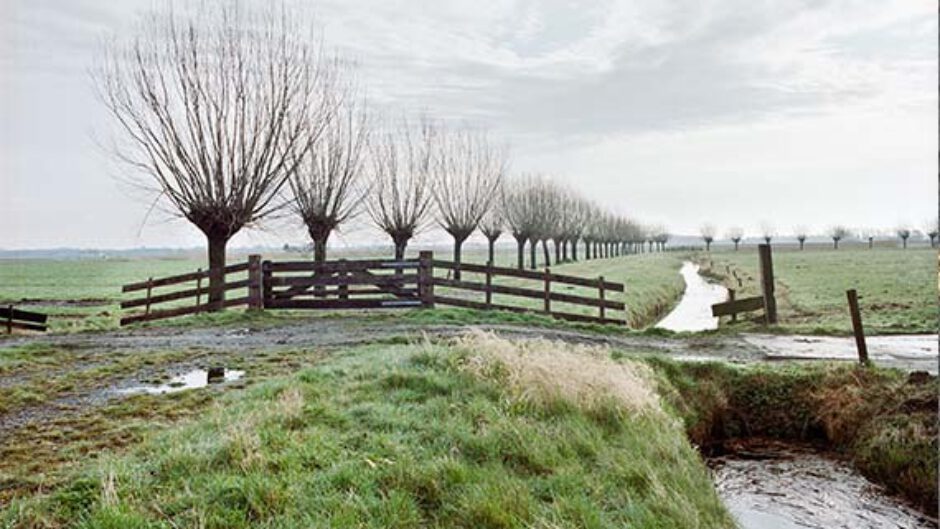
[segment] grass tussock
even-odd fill
[[[512,341],[484,331],[471,330],[454,341],[455,349],[464,353],[462,369],[477,376],[493,379],[509,388],[517,400],[525,403],[546,405],[559,401],[565,401],[589,411],[614,407],[629,413],[660,412],[659,402],[652,383],[652,373],[648,366],[634,361],[613,362],[608,348],[588,345],[573,345],[555,341],[543,340]]]

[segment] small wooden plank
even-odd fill
[[[2,322],[4,327],[8,325],[14,329],[28,330],[45,332],[47,330],[47,326],[43,324],[29,323],[25,322],[13,321]]]
[[[191,289],[153,296],[148,299],[151,305],[177,300],[206,295],[209,293],[209,287],[204,287]],[[148,298],[139,298],[135,299],[122,301],[120,306],[123,309],[147,305]],[[251,281],[247,280],[237,281],[226,283],[224,287],[226,291],[248,287]]]
[[[144,321],[150,321],[191,314],[210,311],[216,308],[214,304],[207,303],[196,306],[196,305],[163,310],[153,311],[147,314],[141,314],[133,315],[121,318],[120,323],[121,326]],[[249,299],[246,295],[246,297],[225,300],[222,307],[231,307],[248,304]]]
[[[494,276],[504,276],[545,281],[545,272],[502,267],[488,267],[484,265],[465,263],[460,263],[460,269],[465,272],[486,273],[488,268]],[[598,279],[588,278],[552,273],[548,276],[552,282],[596,288],[598,287]],[[605,290],[617,292],[624,292],[624,284],[604,281]],[[452,270],[457,266],[453,262],[435,260],[432,266]]]
[[[11,319],[26,322],[30,322],[43,324],[47,322],[48,315],[14,308],[12,310],[8,307],[0,307],[0,319],[4,320]]]
[[[764,299],[760,296],[744,298],[712,305],[712,317],[718,317],[741,312],[747,312],[764,309]]]

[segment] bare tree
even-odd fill
[[[489,210],[484,216],[480,223],[480,230],[484,235],[488,242],[488,258],[487,263],[491,265],[495,264],[495,243],[502,234],[505,228],[505,215],[503,209],[503,197],[501,191],[497,193],[497,199],[492,205]]]
[[[728,237],[734,244],[734,250],[738,251],[740,243],[742,239],[744,234],[744,230],[739,227],[731,227],[728,232]]]
[[[908,240],[911,235],[912,231],[910,228],[902,226],[897,229],[896,232],[899,238],[902,240],[903,248],[906,249]]]
[[[859,237],[867,240],[869,249],[873,249],[873,242],[875,238],[878,234],[878,230],[871,228],[864,228],[859,231]]]
[[[841,240],[846,237],[849,236],[850,232],[845,226],[838,225],[831,228],[829,234],[833,241],[835,251],[838,250],[838,245]]]
[[[800,225],[800,226],[795,227],[794,232],[799,245],[800,251],[804,250],[805,242],[807,238],[808,228],[805,226]]]
[[[517,244],[517,268],[523,269],[525,244],[534,234],[538,226],[538,205],[534,199],[534,195],[530,191],[542,177],[535,175],[529,174],[505,183],[502,196],[504,220]]]
[[[769,245],[771,241],[776,234],[775,228],[772,223],[766,222],[762,222],[760,228],[761,233],[765,243]]]
[[[458,266],[461,261],[461,251],[463,243],[477,228],[482,218],[491,207],[506,168],[505,151],[492,145],[485,132],[472,130],[466,127],[450,131],[438,125],[438,139],[432,169],[432,191],[439,215],[438,220],[441,227],[454,238],[453,260]],[[454,279],[461,280],[459,266],[454,272]]]
[[[715,235],[717,231],[714,225],[710,224],[704,224],[700,229],[700,234],[702,238],[706,245],[706,251],[710,251],[710,246],[714,239]]]
[[[932,219],[928,219],[924,224],[924,231],[925,235],[929,238],[931,247],[934,248],[936,247],[936,241],[938,240],[938,236],[940,236],[940,219],[936,218]]]
[[[241,5],[221,1],[204,3],[184,15],[169,10],[152,14],[134,39],[115,42],[94,74],[99,95],[123,133],[115,147],[115,156],[134,170],[136,182],[155,193],[168,210],[192,222],[207,237],[210,274],[209,302],[219,309],[224,301],[224,270],[227,241],[244,227],[261,220],[284,205],[277,199],[288,178],[316,141],[329,114],[322,96],[329,92],[334,68],[313,45],[299,19],[288,12],[264,16]]]
[[[398,129],[378,134],[372,144],[371,157],[373,172],[373,184],[366,202],[367,212],[377,227],[389,235],[394,244],[396,261],[403,259],[408,242],[424,227],[432,204],[432,195],[429,184],[435,148],[437,140],[435,126],[428,120],[422,120],[416,130],[405,121]]]
[[[366,114],[357,101],[349,95],[337,103],[335,115],[329,121],[320,140],[291,176],[292,208],[302,220],[313,242],[315,262],[326,261],[327,242],[332,232],[340,225],[354,216],[367,192],[361,178],[366,159],[369,128]]]

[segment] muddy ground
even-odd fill
[[[236,362],[244,365],[263,350],[266,354],[303,349],[329,349],[394,339],[418,340],[424,337],[444,338],[464,332],[466,325],[423,325],[386,322],[369,322],[367,318],[317,318],[276,326],[187,328],[152,328],[109,332],[18,337],[0,339],[0,350],[27,344],[41,344],[70,351],[75,360],[24,375],[15,371],[0,376],[0,388],[23,383],[26,376],[49,380],[66,373],[74,373],[106,366],[116,357],[126,357],[160,351],[179,351],[183,354],[163,363],[154,361],[132,373],[121,373],[95,380],[93,387],[77,388],[52,400],[14,410],[0,416],[0,439],[24,423],[52,418],[63,410],[100,403],[121,396],[121,390],[155,379],[174,376],[198,367]],[[851,339],[827,339],[828,347],[820,347],[818,355],[812,355],[812,339],[796,337],[706,335],[697,337],[614,336],[568,330],[502,325],[477,326],[511,338],[543,338],[574,343],[605,345],[635,354],[660,354],[686,360],[721,360],[735,362],[753,362],[783,360],[852,360]],[[927,336],[898,341],[898,350],[882,346],[872,358],[878,365],[937,373],[936,340]]]

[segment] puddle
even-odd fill
[[[685,262],[680,271],[686,285],[685,291],[678,305],[663,319],[657,323],[656,327],[678,332],[693,332],[718,329],[719,319],[711,316],[711,305],[722,302],[727,301],[727,291],[725,287],[707,282],[699,273],[699,266],[691,262]]]
[[[857,361],[857,351],[853,337],[839,337],[783,335],[747,334],[742,336],[746,342],[759,348],[769,360],[838,360]],[[938,336],[933,335],[905,335],[873,336],[865,337],[870,360],[877,365],[885,367],[895,367],[908,370],[921,370],[934,374],[938,374]]]
[[[859,529],[876,529],[889,528],[936,529],[936,522],[898,500],[882,493],[880,488],[857,473],[847,464],[828,457],[810,447],[788,445],[767,442],[754,446],[749,445],[746,450],[709,460],[718,492],[742,529],[844,528]]]
[[[173,393],[185,390],[205,387],[209,385],[221,384],[237,380],[244,376],[244,371],[238,370],[225,370],[224,376],[209,382],[208,370],[204,369],[196,369],[171,378],[168,383],[156,385],[140,385],[122,389],[118,391],[123,394],[134,394],[138,393],[157,394]]]

